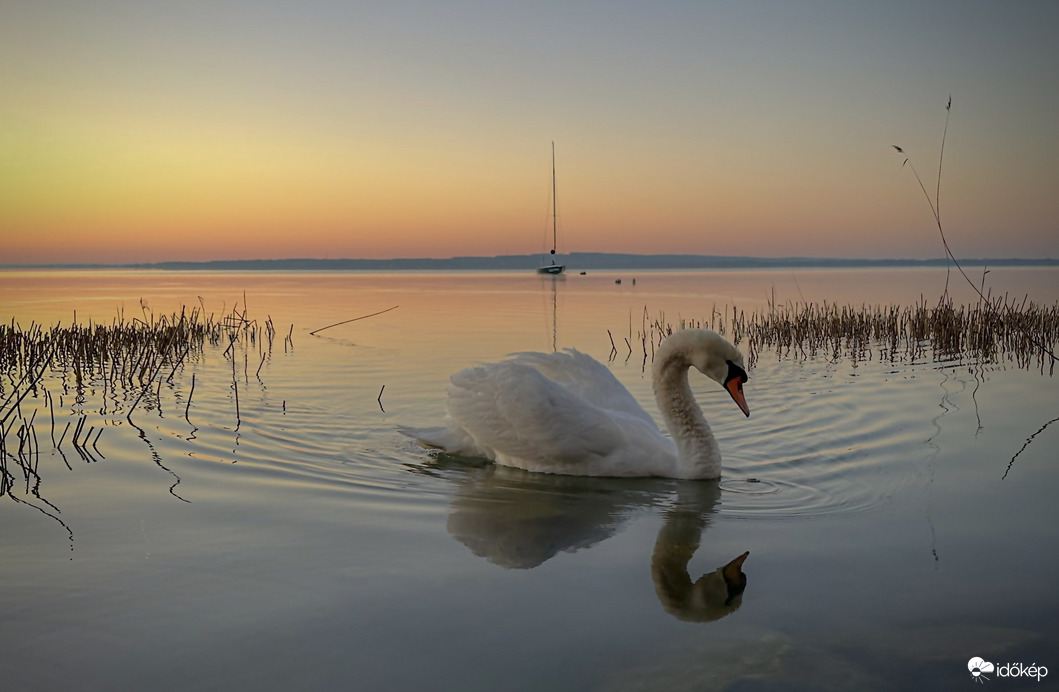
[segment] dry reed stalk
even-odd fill
[[[342,325],[380,315],[396,309],[400,306],[396,305],[389,308],[377,312],[346,320],[323,327],[310,332],[308,333],[311,335],[315,335],[319,332],[333,327]],[[293,342],[290,343],[293,347]]]
[[[947,260],[952,262],[970,287],[979,296],[981,304],[992,305],[983,290],[987,271],[983,272],[981,287],[977,286],[966,273],[949,246],[945,234],[940,212],[940,191],[944,153],[952,101],[951,94],[947,101],[945,123],[941,140],[935,196],[932,200],[909,155],[906,155],[903,148],[897,145],[892,145],[894,150],[905,157],[901,167],[908,165],[914,176],[930,208],[945,251]],[[1049,348],[1049,343],[1038,339],[1032,332],[1026,332],[1024,336],[1050,360],[1050,368],[1054,367],[1056,360],[1053,348]],[[1010,317],[1012,306],[1005,301],[996,305],[1003,308],[1005,318]],[[946,281],[942,299],[948,298],[949,268],[947,263]]]
[[[248,317],[245,294],[242,307],[218,317],[197,308],[167,315],[156,314],[141,300],[141,314],[126,322],[123,310],[109,323],[78,324],[76,310],[72,323],[47,328],[34,322],[24,328],[14,319],[0,327],[0,498],[13,489],[10,459],[24,472],[30,492],[36,494],[41,482],[36,472],[40,462],[40,447],[35,426],[36,406],[27,421],[20,406],[30,395],[43,397],[42,405],[49,410],[51,445],[70,469],[63,445],[67,440],[87,463],[105,458],[98,446],[111,406],[124,412],[131,425],[133,413],[144,400],[161,416],[163,379],[170,384],[191,356],[203,353],[206,346],[218,346],[227,337],[232,356],[237,421],[241,422],[241,406],[238,397],[234,347],[244,350],[244,376],[248,382],[248,352],[251,345],[261,344],[262,361],[257,370],[257,377],[270,353],[276,331],[270,317],[263,326]],[[43,385],[44,381],[58,385],[58,409],[64,410],[63,394],[72,395],[70,410],[77,417],[66,424],[57,440],[55,436],[55,387]],[[98,427],[90,417],[85,404],[88,396],[102,396],[103,403],[96,411],[105,418]],[[190,405],[196,384],[196,374],[192,372],[190,390],[185,408],[185,418],[189,420]],[[9,435],[18,443],[17,449],[7,443]],[[293,324],[286,339],[292,344]]]
[[[826,355],[832,361],[848,356],[854,363],[878,357],[881,361],[917,361],[929,356],[937,362],[971,359],[980,364],[1009,359],[1023,369],[1034,367],[1053,373],[1054,363],[1038,345],[1059,343],[1059,302],[1051,306],[1039,305],[1024,298],[1020,302],[1005,296],[969,305],[956,306],[946,297],[933,306],[921,301],[914,306],[842,305],[825,302],[821,303],[770,305],[766,312],[747,313],[735,307],[725,309],[723,320],[710,319],[710,326],[739,345],[746,343],[749,367],[766,351],[773,351],[778,358],[811,359]],[[682,319],[675,325],[665,322],[663,313],[640,336],[654,345],[676,330],[706,326],[706,321]]]

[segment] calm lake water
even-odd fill
[[[713,382],[693,374],[692,386],[721,443],[726,473],[720,482],[561,478],[430,456],[395,428],[440,422],[450,373],[516,351],[575,347],[607,363],[613,337],[619,349],[608,367],[655,414],[640,351],[628,352],[645,317],[708,319],[712,311],[766,309],[769,301],[905,304],[936,300],[945,283],[945,269],[873,270],[594,273],[555,280],[524,274],[0,272],[0,322],[45,325],[132,320],[198,307],[219,315],[246,308],[251,319],[271,319],[279,331],[269,354],[258,345],[236,352],[237,416],[232,362],[215,346],[190,359],[127,421],[131,393],[91,381],[80,396],[54,372],[41,382],[54,399],[57,429],[83,417],[100,432],[93,461],[51,445],[49,404],[40,390],[22,400],[22,419],[37,415],[39,499],[12,462],[16,485],[0,501],[0,683],[7,690],[199,689],[525,690],[970,689],[969,658],[1048,667],[1046,680],[989,676],[992,689],[1044,689],[1059,679],[1059,465],[1059,390],[1055,376],[1008,363],[798,360],[762,353],[747,382],[748,420]],[[1059,298],[1059,270],[997,268],[986,277],[993,292],[1051,303]],[[733,603],[713,598],[712,571],[747,550],[747,588]],[[394,307],[398,309],[309,335],[316,328]],[[953,275],[956,301],[976,300]],[[7,450],[19,447],[15,429],[7,428]],[[3,374],[4,400],[14,384]]]

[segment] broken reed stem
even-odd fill
[[[232,362],[232,376],[234,395],[236,413],[237,427],[241,424],[240,408],[239,401],[238,385],[236,372],[235,359],[233,353]]]
[[[195,373],[192,373],[191,385],[190,390],[187,401],[185,411],[185,418],[190,425],[189,414],[189,410],[191,401],[194,393],[195,385]]]
[[[50,412],[51,424],[51,437],[54,447],[58,447],[55,441],[54,433],[55,427],[54,404],[54,399],[48,391],[47,395]]]
[[[389,308],[377,312],[346,320],[323,327],[310,332],[308,333],[311,335],[315,335],[319,332],[334,327],[365,319],[386,313],[396,309],[400,306],[396,305]]]

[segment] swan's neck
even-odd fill
[[[721,459],[719,447],[705,418],[692,393],[688,379],[688,370],[692,366],[684,351],[667,351],[663,349],[657,354],[653,369],[653,388],[658,407],[677,449],[675,476],[685,478],[718,478],[721,474]]]

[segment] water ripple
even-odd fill
[[[426,453],[397,432],[396,424],[433,414],[443,394],[429,378],[397,383],[388,397],[390,413],[378,406],[376,378],[356,378],[344,371],[306,377],[303,363],[270,362],[269,385],[239,376],[240,409],[237,417],[230,364],[209,349],[212,359],[194,364],[200,377],[192,399],[189,372],[179,373],[173,385],[158,389],[155,401],[146,401],[134,415],[138,437],[124,419],[126,400],[115,391],[93,393],[104,404],[111,427],[102,441],[102,448],[119,459],[141,459],[146,443],[154,463],[177,478],[148,478],[149,482],[177,488],[178,497],[193,502],[227,482],[238,484],[243,492],[254,486],[298,488],[355,502],[387,504],[410,512],[445,501],[449,490],[426,473],[411,473],[428,459]],[[908,498],[907,487],[924,482],[924,463],[936,451],[930,441],[940,432],[935,419],[956,406],[951,391],[959,378],[950,372],[940,381],[935,365],[896,365],[851,367],[825,362],[760,361],[747,388],[754,415],[745,420],[709,381],[693,379],[697,395],[713,425],[724,455],[721,512],[737,518],[754,519],[831,517],[844,514],[888,514]],[[649,401],[649,385],[635,367],[614,370],[641,401]],[[370,352],[357,367],[377,369]],[[27,400],[26,409],[35,404],[45,416],[44,404]],[[313,344],[315,348],[336,349],[332,343]]]
[[[933,403],[916,399],[917,388],[906,382],[917,374],[911,368],[903,371],[860,368],[859,372],[840,374],[827,367],[796,368],[801,376],[790,378],[789,367],[771,366],[758,373],[754,415],[747,430],[737,434],[737,426],[726,427],[720,441],[725,454],[724,511],[741,518],[822,517],[853,513],[889,513],[895,510],[895,498],[908,495],[903,490],[919,481],[921,464],[931,454],[926,442],[934,431],[929,418]]]

